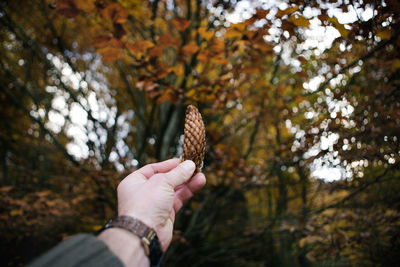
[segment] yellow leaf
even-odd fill
[[[24,211],[21,209],[14,209],[10,211],[10,215],[13,216],[23,215]]]
[[[154,25],[155,28],[160,30],[160,32],[167,32],[169,27],[168,21],[166,21],[164,17],[157,17],[154,21],[153,25]]]
[[[392,61],[392,71],[394,71],[400,68],[400,59],[396,59]]]
[[[284,10],[283,9],[283,13],[288,15],[293,13],[299,9],[299,7],[297,6],[293,6],[295,7],[289,7]]]
[[[96,51],[101,54],[102,54],[102,57],[103,61],[110,62],[117,60],[122,54],[122,50],[119,48],[107,46],[108,47],[101,48]]]
[[[95,9],[95,0],[87,0],[83,1],[79,0],[74,0],[73,2],[77,8],[86,12],[89,12]]]
[[[229,72],[225,74],[220,77],[220,80],[225,81],[223,80],[228,80],[232,78],[232,73]]]
[[[173,93],[171,89],[168,89],[164,91],[157,99],[157,103],[159,104],[167,101],[171,101],[173,97]]]
[[[294,7],[289,7],[283,10],[278,9],[278,10],[275,16],[278,18],[280,18],[286,15],[292,14],[293,13],[298,10],[298,7],[296,6]]]
[[[377,36],[382,39],[390,39],[391,37],[391,33],[390,29],[386,28],[382,30],[377,33],[376,36]]]
[[[294,14],[296,15],[290,17],[291,22],[297,26],[302,27],[308,27],[310,24],[309,20],[302,16],[298,14]]]
[[[235,28],[240,31],[244,31],[246,28],[246,24],[244,23],[235,23],[237,24],[232,24],[232,28]]]
[[[225,38],[229,38],[228,39],[237,37],[241,37],[242,35],[243,34],[234,28],[229,28],[226,33],[225,36]]]
[[[186,20],[182,18],[174,18],[172,21],[173,25],[180,31],[183,31],[190,26],[191,22],[191,21]]]
[[[92,228],[92,230],[97,232],[98,231],[102,228],[102,225],[93,225]]]
[[[186,45],[182,48],[182,51],[184,55],[190,56],[196,53],[199,49],[199,47],[193,42],[190,43]]]
[[[307,237],[303,237],[305,238],[300,239],[299,243],[299,247],[302,248],[306,245],[307,241]]]
[[[213,37],[214,33],[213,35],[213,32],[207,31],[207,28],[205,27],[200,27],[198,30],[198,32],[202,37],[208,41],[209,40]]]
[[[184,69],[182,65],[180,64],[181,65],[177,65],[170,68],[169,69],[170,72],[174,72],[176,75],[180,76],[184,74]]]
[[[342,37],[347,38],[349,33],[349,29],[348,31],[344,26],[344,25],[339,23],[336,17],[333,17],[328,19],[330,20],[328,21],[332,22],[333,26],[338,30]]]
[[[133,44],[128,43],[127,46],[132,52],[136,54],[140,54],[144,53],[146,49],[153,47],[154,45],[151,41],[145,40],[140,40]]]
[[[257,74],[261,72],[259,71],[261,71],[259,67],[255,66],[249,66],[242,68],[241,72],[247,74]]]
[[[197,91],[196,88],[194,88],[192,89],[187,92],[186,91],[186,95],[189,99],[190,98],[196,95]]]
[[[228,63],[228,60],[226,58],[222,57],[214,57],[210,59],[212,60],[211,61],[217,64],[223,65]]]

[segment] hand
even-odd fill
[[[194,193],[205,185],[206,181],[204,174],[198,173],[191,179],[195,168],[195,164],[188,160],[182,163],[176,158],[161,162],[147,165],[127,176],[118,186],[118,214],[131,216],[140,220],[155,230],[160,241],[163,252],[167,249],[172,239],[173,225],[175,219],[175,215],[186,201],[192,197]]]

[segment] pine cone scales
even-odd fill
[[[182,161],[187,160],[191,160],[195,163],[196,167],[195,173],[200,172],[202,167],[205,151],[205,129],[201,114],[195,106],[189,105],[186,110],[185,124],[184,129],[184,144],[182,157]]]

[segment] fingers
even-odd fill
[[[145,166],[134,172],[134,173],[143,175],[144,177],[148,179],[149,178],[155,174],[168,172],[173,169],[178,165],[180,161],[178,158],[173,158],[175,159],[171,159],[161,162],[149,164]]]
[[[183,204],[193,196],[193,194],[204,186],[206,182],[206,179],[203,173],[198,173],[186,184],[182,185],[176,192],[175,198],[174,201],[174,211],[177,212],[179,211]]]
[[[184,184],[184,183],[190,179],[195,169],[195,165],[193,161],[187,160],[186,160],[175,168],[165,174],[165,178],[164,180],[174,189],[180,185]]]
[[[191,196],[187,197],[186,198],[187,194],[185,194],[185,191],[191,191],[189,192],[194,193],[196,192],[203,187],[206,183],[206,179],[204,174],[202,173],[198,173],[186,184],[179,188],[176,192],[176,196],[182,199],[184,202],[188,200]]]

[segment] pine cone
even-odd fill
[[[182,161],[187,160],[192,160],[196,164],[196,168],[195,173],[200,172],[202,167],[205,151],[205,129],[201,114],[195,106],[189,105],[186,110],[185,124],[184,129],[184,145],[182,157]]]

